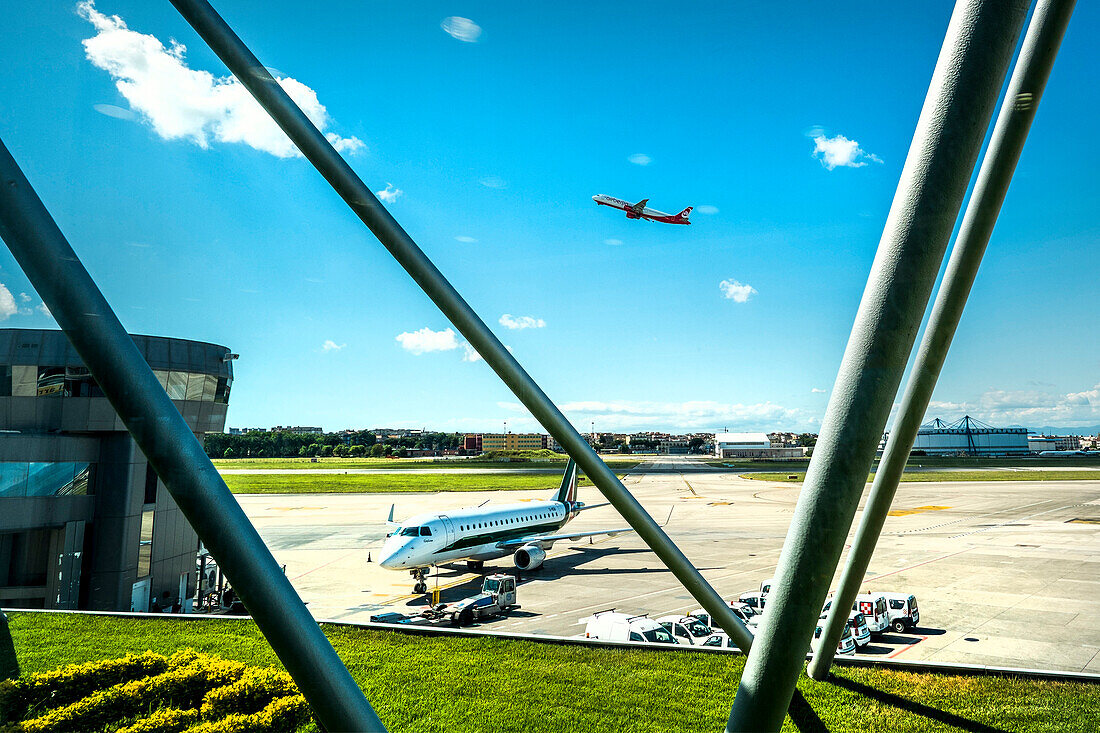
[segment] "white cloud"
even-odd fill
[[[532,328],[542,328],[546,325],[543,319],[530,316],[521,316],[515,317],[509,314],[504,314],[499,318],[499,323],[509,329],[514,330],[518,330]]]
[[[636,153],[628,156],[627,160],[631,163],[642,166],[649,165],[653,160],[647,155],[643,153]]]
[[[482,32],[482,28],[468,18],[456,16],[452,16],[444,19],[441,23],[441,27],[445,32],[458,40],[472,43],[477,41]]]
[[[857,141],[849,139],[842,135],[829,138],[819,131],[813,136],[814,146],[813,156],[821,161],[822,165],[830,171],[838,167],[864,167],[870,162],[882,163],[882,160],[875,155],[867,152],[860,147]]]
[[[726,299],[731,299],[735,302],[739,303],[743,303],[750,299],[751,295],[756,294],[756,289],[747,284],[743,284],[736,280],[724,280],[719,283],[719,287],[722,294]]]
[[[4,285],[0,283],[0,321],[5,320],[19,312],[18,307],[12,294],[8,288]]]
[[[440,351],[450,351],[458,348],[460,344],[453,329],[447,328],[441,331],[432,331],[428,326],[413,332],[404,332],[398,335],[396,339],[404,349],[418,355],[429,352]]]
[[[932,400],[926,413],[927,421],[939,416],[950,422],[967,415],[996,426],[1019,425],[1032,428],[1047,426],[1069,426],[1075,424],[1094,424],[1100,420],[1100,382],[1090,389],[1074,392],[1058,393],[1030,390],[988,390],[975,400],[953,402]]]
[[[44,303],[41,303],[37,308],[40,312],[48,317],[53,318],[52,313]]]
[[[481,356],[469,343],[464,342],[462,345],[464,350],[463,361],[468,362],[475,362],[483,360]]]
[[[474,237],[463,235],[454,237],[456,241],[464,243],[476,243],[478,240]]]
[[[701,205],[694,208],[695,212],[707,215],[714,215],[720,212],[719,211],[718,207],[711,205]]]
[[[321,348],[325,351],[337,351],[342,349],[346,347],[346,343],[344,344],[337,344],[331,340],[325,340]]]
[[[168,140],[185,139],[207,149],[211,142],[238,142],[283,158],[301,156],[297,149],[241,84],[232,76],[216,77],[209,72],[189,68],[185,61],[186,47],[172,40],[167,48],[156,37],[129,30],[121,17],[101,14],[91,0],[78,3],[78,12],[95,27],[96,35],[83,41],[86,55],[93,65],[108,72],[120,93],[129,103],[132,110],[142,116],[159,136]],[[331,121],[324,106],[318,100],[315,91],[293,78],[283,77],[277,81],[320,131],[324,131]],[[354,152],[364,147],[362,141],[328,132],[325,137],[341,152]],[[117,115],[97,108],[101,113]]]
[[[498,176],[492,175],[481,178],[478,182],[482,185],[489,188],[502,189],[507,187],[507,181]]]
[[[403,194],[403,190],[395,188],[392,184],[387,182],[385,189],[374,192],[380,201],[384,203],[389,203],[395,200]]]
[[[616,246],[624,244],[622,240],[614,238],[604,239],[604,244],[608,245]]]
[[[827,390],[818,388],[811,388],[811,393],[818,394],[824,394],[828,391]]]
[[[32,300],[31,296],[24,292],[20,292],[19,297],[21,302],[26,303]]]
[[[595,421],[601,430],[627,431],[641,429],[691,430],[705,431],[726,428],[733,430],[770,430],[782,428],[798,429],[812,422],[811,416],[801,410],[789,408],[769,402],[751,404],[725,403],[710,401],[662,402],[634,401],[574,401],[559,406],[572,423],[587,431],[589,423]],[[520,403],[506,402],[497,405],[517,415],[529,415]]]

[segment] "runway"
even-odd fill
[[[1079,671],[1100,672],[1100,480],[902,483],[864,585],[867,589],[914,593],[918,598],[922,623],[910,634],[888,634],[860,651],[874,656]],[[236,496],[316,618],[363,622],[382,609],[412,611],[422,607],[425,599],[411,595],[412,579],[403,572],[383,570],[366,559],[384,540],[390,503],[396,503],[396,518],[454,507],[541,497],[547,492],[480,492],[435,494],[240,495]],[[665,530],[724,598],[733,598],[772,576],[801,484],[754,481],[686,458],[671,457],[648,461],[625,475],[624,483],[659,523],[672,513]],[[699,606],[635,535],[555,544],[542,569],[522,576],[518,596],[523,608],[512,616],[485,623],[487,629],[570,636],[584,631],[578,620],[594,611],[610,609],[657,616],[690,612]],[[477,591],[481,579],[458,564],[433,572],[428,585],[443,587],[443,600],[454,600]],[[570,526],[580,530],[623,525],[612,507],[583,512]],[[486,572],[516,572],[509,557],[486,564]],[[582,488],[582,501],[601,501],[596,488]]]

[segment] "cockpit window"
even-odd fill
[[[432,533],[429,527],[425,526],[419,527],[419,536],[432,536]]]
[[[404,527],[398,534],[402,536],[417,536],[419,533],[419,527]]]

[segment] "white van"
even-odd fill
[[[867,627],[871,634],[880,634],[889,627],[889,617],[886,599],[883,594],[875,593],[857,595],[852,607],[852,611],[858,611],[863,614]],[[826,612],[831,608],[832,597],[823,606],[822,613]]]
[[[644,615],[634,616],[609,610],[597,613],[578,621],[586,624],[584,637],[609,641],[630,641],[661,644],[677,644],[676,639],[660,624]]]
[[[726,605],[744,622],[747,623],[759,614],[751,606],[737,601],[726,601]],[[705,609],[700,608],[692,611],[690,615],[698,619],[712,628],[719,626]]]
[[[676,643],[696,646],[703,645],[709,640],[718,636],[707,624],[694,616],[685,616],[671,615],[656,619],[658,623],[674,636]],[[708,645],[721,645],[716,642]]]
[[[889,624],[895,632],[902,633],[914,627],[919,621],[919,611],[917,605],[917,600],[913,594],[885,593],[881,594],[887,599]]]
[[[749,606],[758,614],[762,613],[766,604],[766,595],[758,592],[748,592],[739,594],[738,601]]]

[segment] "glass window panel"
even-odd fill
[[[218,378],[215,396],[215,403],[227,404],[228,402],[232,379],[226,378]]]
[[[150,575],[151,565],[151,556],[154,512],[151,508],[142,512],[137,571],[137,579]]]
[[[218,384],[218,378],[212,375],[203,375],[202,395],[201,398],[203,402],[213,402]]]
[[[195,401],[201,400],[205,374],[189,373],[187,376],[187,386],[185,395],[185,399]]]
[[[79,464],[67,462],[57,463],[29,463],[27,486],[27,496],[40,497],[59,495],[67,495],[71,493],[78,466],[82,469],[88,464]]]
[[[21,497],[26,495],[26,487],[28,464],[21,462],[5,462],[0,464],[0,497]]]
[[[64,395],[65,379],[65,367],[56,367],[38,366],[36,394],[40,397],[60,397]]]
[[[154,374],[161,385],[166,391],[168,386],[169,372],[166,370],[154,370]]]
[[[72,484],[57,493],[61,495],[87,495],[91,494],[91,482],[92,466],[88,464],[76,464],[76,468]]]
[[[12,369],[11,365],[2,365],[0,368],[0,396],[12,396]]]
[[[38,375],[37,366],[13,365],[12,370],[12,392],[13,396],[37,396],[37,387]]]
[[[167,389],[168,396],[172,399],[184,399],[186,394],[187,380],[187,375],[185,372],[171,371],[169,374]]]

